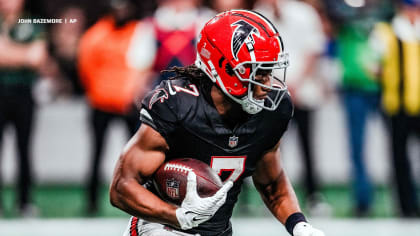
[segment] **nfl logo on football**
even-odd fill
[[[174,179],[168,179],[166,182],[166,191],[167,195],[173,199],[178,199],[179,197],[179,182]]]
[[[233,148],[237,146],[238,142],[238,137],[236,136],[231,136],[230,138],[229,136],[229,141],[228,146],[231,148]]]

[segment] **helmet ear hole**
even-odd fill
[[[225,69],[226,73],[230,75],[231,76],[235,75],[234,74],[234,72],[232,66],[228,63],[225,64]]]

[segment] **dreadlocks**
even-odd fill
[[[213,83],[203,71],[199,68],[193,64],[184,67],[180,67],[176,66],[172,67],[167,70],[162,70],[160,74],[171,73],[175,75],[169,78],[170,79],[186,78],[189,80],[193,83],[199,86],[206,91],[207,91],[212,87]]]

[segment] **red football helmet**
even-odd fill
[[[286,69],[289,64],[288,58],[288,54],[284,53],[284,49],[283,44],[278,32],[272,23],[262,15],[256,12],[245,10],[231,10],[217,15],[206,23],[200,33],[197,45],[197,58],[195,63],[211,80],[217,84],[226,95],[236,102],[242,105],[243,109],[248,113],[253,114],[257,113],[263,109],[272,110],[276,109],[287,90],[285,82],[285,77]],[[253,90],[254,85],[258,85],[270,90],[269,96],[263,100],[254,99]],[[256,73],[260,70],[271,72],[270,81],[270,85],[263,84],[255,80]]]

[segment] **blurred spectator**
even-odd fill
[[[250,9],[251,7],[250,1],[244,0],[215,0],[211,1],[211,8],[217,12],[222,12],[234,9]]]
[[[287,0],[259,0],[256,4],[255,10],[267,17],[274,23],[282,36],[283,41],[286,46],[291,62],[287,72],[287,83],[295,106],[293,119],[297,127],[298,135],[301,145],[304,163],[304,182],[306,191],[307,205],[309,212],[315,214],[329,214],[329,209],[322,199],[319,192],[318,180],[314,168],[313,150],[311,141],[313,137],[312,130],[313,113],[321,104],[323,100],[324,88],[321,81],[316,75],[317,65],[326,45],[326,38],[323,31],[323,26],[320,17],[312,6],[304,2]]]
[[[379,104],[379,88],[377,80],[377,64],[375,58],[375,54],[368,42],[368,37],[374,23],[373,19],[359,17],[359,18],[342,25],[339,30],[337,42],[338,50],[338,56],[342,65],[343,72],[342,79],[342,95],[347,121],[350,149],[350,155],[352,163],[352,173],[354,180],[354,185],[356,204],[354,211],[355,216],[366,216],[369,212],[371,208],[373,199],[373,193],[372,184],[366,168],[364,159],[365,149],[365,129],[369,113],[377,111]]]
[[[69,6],[61,9],[57,17],[57,18],[71,20],[76,22],[61,24],[53,24],[50,31],[51,41],[51,53],[57,64],[59,69],[60,75],[67,84],[66,89],[71,91],[63,91],[76,95],[82,95],[83,91],[77,71],[76,65],[77,65],[76,59],[77,49],[80,37],[85,29],[86,19],[85,13],[80,7],[74,6]]]
[[[323,84],[324,100],[329,100],[335,92],[338,83],[341,78],[341,68],[339,60],[337,59],[336,40],[336,36],[335,27],[329,11],[327,8],[326,2],[319,0],[303,0],[307,3],[311,5],[315,8],[318,13],[320,17],[323,30],[326,38],[325,44],[323,52],[321,56],[318,60],[316,67],[317,71],[313,73],[315,73],[316,77],[320,79]]]
[[[160,74],[161,71],[176,66],[185,66],[194,63],[196,56],[196,38],[199,33],[199,31],[206,21],[214,15],[209,9],[200,7],[200,0],[158,0],[158,7],[152,19],[152,24],[154,28],[153,36],[156,41],[156,57],[154,63],[154,71],[158,74],[156,79],[154,85],[158,84],[163,80],[173,76],[173,73],[168,73]]]
[[[31,164],[31,145],[32,129],[35,107],[32,91],[33,86],[38,76],[37,70],[39,71],[47,59],[46,43],[44,39],[44,31],[41,24],[22,23],[18,23],[18,19],[32,19],[24,11],[25,0],[0,0],[0,140],[5,126],[10,123],[14,128],[16,132],[18,153],[18,190],[17,199],[19,214],[23,216],[32,216],[36,214],[36,209],[31,203],[31,192],[30,190],[33,180]]]
[[[105,134],[111,120],[115,118],[123,119],[127,125],[131,137],[139,126],[139,113],[136,106],[135,101],[140,101],[145,91],[149,86],[149,78],[148,74],[153,62],[154,52],[153,38],[149,38],[153,29],[143,22],[135,19],[138,14],[135,0],[113,0],[111,13],[101,19],[86,32],[82,37],[79,48],[79,70],[81,78],[86,90],[86,94],[91,106],[90,122],[93,136],[93,146],[88,187],[88,213],[95,214],[98,209],[98,201],[99,173]]]
[[[396,15],[390,24],[386,23],[378,23],[373,34],[373,44],[380,54],[382,59],[382,84],[383,88],[382,99],[382,103],[383,109],[388,121],[388,125],[391,136],[392,158],[392,163],[399,200],[400,212],[402,216],[407,217],[420,216],[418,201],[416,191],[416,187],[412,175],[412,166],[409,161],[407,140],[413,135],[420,135],[420,20],[420,0],[403,0]]]

